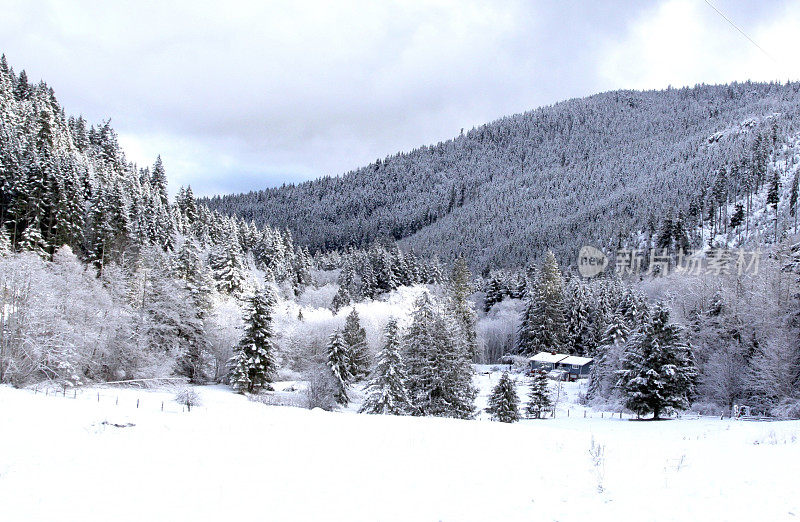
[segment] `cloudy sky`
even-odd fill
[[[148,165],[161,152],[173,190],[188,183],[200,194],[239,192],[346,172],[380,157],[452,137],[461,130],[507,115],[570,98],[618,88],[658,88],[739,80],[800,79],[800,1],[709,0],[756,42],[755,46],[702,0],[628,1],[563,0],[477,1],[470,0],[380,1],[157,2],[12,0],[4,2],[0,19],[0,47],[16,70],[26,69],[30,78],[48,81],[69,114],[81,114],[95,122],[111,117],[129,159]]]

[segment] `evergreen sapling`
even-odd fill
[[[514,381],[510,377],[507,371],[503,373],[498,383],[494,388],[488,400],[489,406],[486,410],[492,416],[493,420],[510,423],[520,420],[519,403],[519,399]]]

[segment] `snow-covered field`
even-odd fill
[[[333,413],[259,404],[219,386],[197,388],[204,404],[185,413],[173,400],[173,392],[84,388],[75,399],[0,386],[0,517],[1,521],[306,520],[800,520],[800,422],[756,423],[709,418],[640,423],[587,410],[565,401],[556,418],[508,425],[485,420],[463,421],[445,419],[369,416],[346,412]],[[478,375],[483,395],[499,374]],[[572,401],[578,388],[572,383],[565,390]]]

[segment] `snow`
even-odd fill
[[[529,360],[537,362],[546,363],[558,363],[569,356],[566,354],[555,354],[548,352],[541,352],[529,358]]]
[[[476,421],[363,415],[264,405],[220,387],[196,387],[203,403],[187,414],[173,399],[175,392],[126,389],[81,389],[74,398],[0,386],[0,407],[5,425],[0,434],[0,503],[3,522],[69,520],[89,521],[262,519],[277,520],[690,520],[703,516],[718,520],[790,520],[800,515],[800,500],[796,479],[800,471],[800,422],[752,423],[711,418],[682,419],[659,422],[636,422],[589,410],[572,402],[585,383],[563,383],[564,400],[556,417],[509,425],[488,421],[484,413]],[[480,407],[501,373],[494,371],[475,376],[481,390]],[[604,451],[598,462],[589,454],[593,443]]]
[[[591,358],[575,356],[570,356],[560,361],[560,364],[571,365],[575,365],[582,366],[594,360]]]

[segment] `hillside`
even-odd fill
[[[681,215],[692,225],[699,225],[701,217],[712,208],[764,186],[766,156],[797,127],[800,84],[747,83],[654,91],[616,91],[564,102],[507,118],[473,129],[452,140],[395,155],[343,175],[244,194],[216,197],[205,200],[210,208],[262,224],[289,228],[299,242],[316,251],[365,244],[388,235],[423,253],[450,258],[462,254],[470,258],[474,269],[524,265],[550,247],[562,263],[571,263],[581,245],[589,243],[610,249],[633,242],[641,232],[653,234],[670,211]]]

